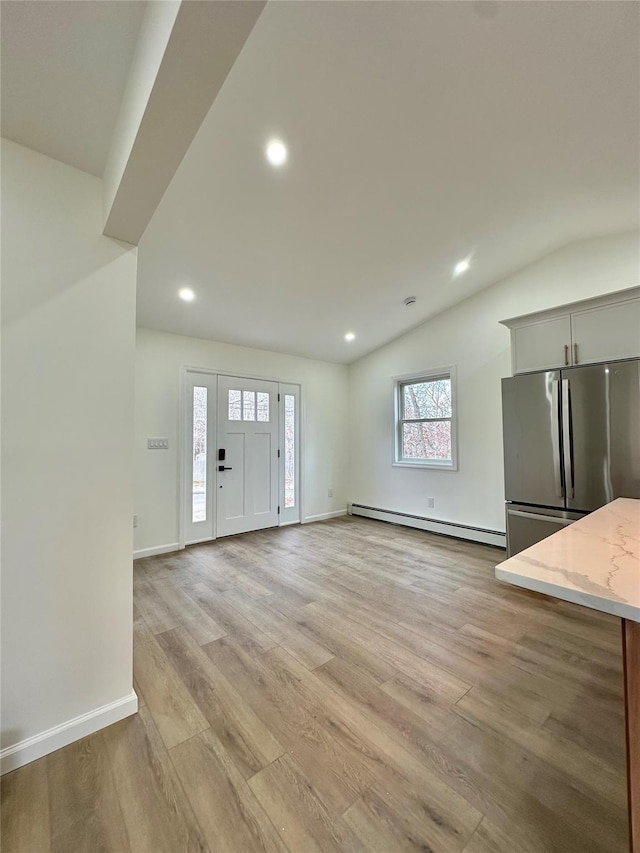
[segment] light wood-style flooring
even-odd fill
[[[372,851],[379,853],[623,853],[627,837],[620,638],[619,620],[497,583],[492,570],[505,552],[363,519],[345,518],[322,523],[258,532],[135,562],[135,685],[140,701],[139,714],[4,777],[2,785],[2,853],[86,853],[132,851],[136,853]]]

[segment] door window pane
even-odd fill
[[[256,395],[254,391],[242,391],[243,407],[243,415],[242,419],[245,421],[255,421]]]
[[[257,392],[257,420],[260,422],[269,422],[269,399],[270,395],[267,393]]]
[[[285,394],[284,401],[284,500],[285,509],[294,507],[296,498],[295,493],[295,396]]]
[[[238,421],[242,419],[241,402],[241,392],[238,390],[228,390],[228,420],[233,421]]]
[[[192,522],[206,521],[207,450],[207,387],[194,386],[193,391],[193,420],[192,455]]]

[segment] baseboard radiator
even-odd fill
[[[365,517],[414,528],[445,536],[506,548],[506,533],[478,527],[474,527],[430,518],[373,507],[355,503],[349,503],[348,513],[352,515]]]

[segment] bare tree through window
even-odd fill
[[[399,402],[399,413],[398,460],[417,461],[452,462],[452,386],[450,376],[441,376],[432,378],[402,383],[398,384]]]
[[[207,387],[193,386],[193,405],[192,466],[193,473],[192,482],[192,522],[206,521],[206,508],[207,432]]]
[[[295,397],[286,393],[284,399],[285,404],[284,409],[284,483],[285,492],[284,501],[285,508],[291,508],[295,506]]]

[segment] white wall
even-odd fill
[[[504,532],[504,506],[500,378],[511,374],[509,330],[499,325],[499,320],[640,284],[639,235],[630,233],[571,244],[434,318],[350,366],[350,464],[349,501]],[[395,468],[391,466],[393,433],[392,377],[448,365],[457,366],[459,429],[458,472]],[[427,509],[427,496],[435,497],[435,509]]]
[[[6,750],[49,729],[127,697],[129,710],[136,707],[132,691],[132,462],[136,249],[102,237],[101,180],[3,139],[2,150],[2,745]],[[58,738],[39,745],[41,754],[63,743]],[[86,728],[67,732],[69,741],[87,732]],[[95,728],[115,718],[96,718]]]
[[[135,511],[138,516],[138,526],[135,531],[134,548],[136,553],[153,548],[175,545],[179,540],[179,450],[178,446],[180,373],[183,366],[198,367],[221,372],[236,373],[303,384],[303,427],[305,444],[303,470],[303,506],[306,519],[345,509],[347,497],[347,390],[348,372],[346,366],[317,361],[265,351],[138,328],[136,364],[135,489]],[[165,437],[169,439],[169,451],[147,451],[146,444],[147,437]],[[333,488],[333,498],[328,497],[329,488]]]

